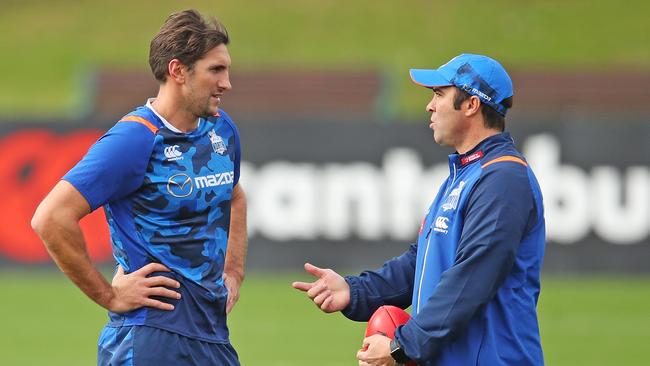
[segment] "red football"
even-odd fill
[[[410,315],[402,309],[394,306],[386,305],[379,307],[371,317],[366,328],[365,337],[377,334],[383,335],[392,339],[394,338],[395,329],[400,325],[404,324],[410,319]],[[416,362],[410,361],[405,364],[405,366],[416,366]]]
[[[379,307],[371,317],[366,328],[365,337],[377,334],[383,335],[392,339],[394,338],[395,329],[400,325],[404,324],[410,319],[410,315],[400,308],[393,306],[386,305]]]

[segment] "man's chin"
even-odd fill
[[[449,146],[445,142],[441,136],[437,135],[434,132],[433,137],[434,140],[438,145],[443,146]]]
[[[215,109],[207,109],[202,112],[199,116],[200,117],[206,119],[210,117],[216,116],[218,112],[218,108],[213,108]]]
[[[210,105],[208,110],[209,116],[214,116],[218,114],[219,106],[219,104],[215,104],[217,105]]]

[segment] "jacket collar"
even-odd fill
[[[455,164],[458,169],[469,165],[477,161],[479,161],[496,146],[504,144],[510,144],[514,142],[509,132],[503,132],[489,137],[483,140],[473,148],[464,154],[460,154],[456,153],[449,155],[449,160],[450,164]]]

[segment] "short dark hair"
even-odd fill
[[[227,45],[229,41],[228,33],[224,25],[212,16],[208,19],[203,18],[199,12],[192,9],[171,14],[151,41],[150,45],[149,62],[152,71],[156,79],[160,82],[165,82],[168,74],[167,66],[172,59],[177,59],[190,68],[209,51],[222,44]]]
[[[481,102],[481,112],[484,119],[485,127],[501,131],[505,131],[505,117],[489,106]],[[456,92],[454,99],[453,105],[456,110],[460,110],[460,107],[463,102],[469,99],[472,95],[465,91],[455,86]],[[512,107],[513,103],[513,98],[512,96],[505,99],[500,103],[506,108],[506,111]]]

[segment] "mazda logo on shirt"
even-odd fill
[[[192,193],[193,189],[192,179],[188,175],[183,173],[179,173],[174,175],[169,178],[167,185],[167,189],[170,194],[175,197],[180,198],[188,197]]]

